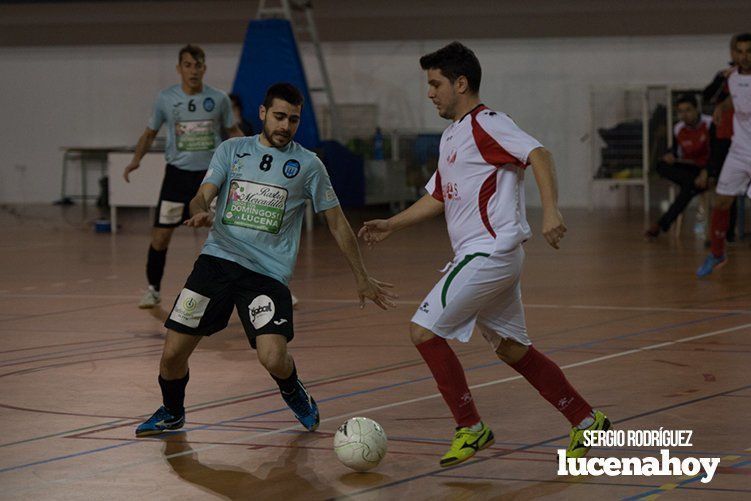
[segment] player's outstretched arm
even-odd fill
[[[147,127],[144,132],[140,137],[136,146],[132,161],[128,164],[124,170],[123,176],[125,181],[129,183],[129,174],[140,166],[140,162],[143,157],[149,150],[158,132]]]
[[[434,198],[430,194],[426,194],[407,209],[386,220],[373,220],[364,222],[362,227],[357,234],[361,238],[370,246],[387,238],[391,233],[434,217],[440,214],[444,211],[444,204]]]
[[[399,297],[390,289],[394,288],[392,284],[381,282],[369,276],[364,266],[356,237],[340,207],[336,206],[323,212],[324,213],[329,229],[351,268],[356,280],[361,309],[365,304],[365,298],[372,300],[375,304],[384,310],[396,306],[393,300]]]
[[[191,201],[189,206],[191,217],[184,224],[191,227],[198,227],[211,226],[213,219],[210,208],[211,203],[217,195],[218,191],[218,187],[211,183],[203,183],[199,189],[196,195]]]
[[[531,164],[540,193],[543,212],[543,222],[542,233],[546,240],[553,248],[558,249],[560,241],[567,230],[558,207],[558,197],[556,174],[552,154],[543,147],[538,147],[530,153],[528,159]]]

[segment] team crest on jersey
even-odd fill
[[[285,177],[290,179],[295,177],[299,172],[301,167],[299,161],[292,159],[286,161],[283,167],[283,173]]]
[[[458,201],[462,199],[459,195],[458,184],[449,182],[443,188],[443,194],[444,200],[451,200]]]
[[[453,151],[449,156],[447,160],[448,164],[450,164],[450,165],[455,163],[457,156],[457,152],[455,151]]]
[[[211,112],[215,107],[215,101],[210,97],[206,97],[203,101],[203,107],[206,112]]]

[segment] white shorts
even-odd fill
[[[751,199],[751,153],[735,148],[731,146],[722,168],[715,192],[721,195],[734,196],[746,194]]]
[[[524,257],[524,251],[521,245],[509,252],[494,254],[478,253],[459,255],[449,264],[444,275],[425,298],[412,318],[413,322],[446,339],[456,339],[462,342],[470,341],[475,324],[496,351],[502,338],[509,338],[525,345],[532,344],[527,335],[524,312],[521,297],[520,278]]]

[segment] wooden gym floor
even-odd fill
[[[407,337],[409,318],[451,254],[440,219],[397,236],[364,255],[373,276],[398,285],[399,308],[384,313],[372,305],[359,311],[351,275],[324,226],[303,240],[292,288],[302,302],[295,314],[296,337],[290,346],[303,379],[320,405],[322,424],[316,433],[302,432],[248,345],[236,316],[226,330],[203,341],[192,358],[186,431],[161,438],[134,439],[134,427],[161,404],[156,377],[164,330],[161,323],[190,270],[206,234],[186,229],[177,231],[167,259],[163,308],[149,312],[135,308],[143,289],[149,224],[144,213],[124,213],[122,232],[116,236],[97,234],[82,223],[78,209],[29,208],[0,212],[3,234],[0,250],[0,499],[467,499],[596,498],[737,499],[751,496],[751,249],[748,240],[730,246],[728,266],[706,280],[697,280],[693,274],[706,252],[690,233],[648,244],[641,239],[643,223],[639,213],[565,211],[570,230],[559,252],[549,249],[539,235],[528,242],[523,287],[530,334],[536,346],[560,364],[571,381],[592,404],[609,415],[618,429],[693,429],[693,447],[671,449],[673,455],[723,458],[713,482],[703,485],[698,477],[557,477],[554,451],[565,446],[569,424],[511,369],[495,358],[479,335],[466,345],[453,344],[467,372],[480,413],[495,432],[497,444],[456,468],[440,469],[437,463],[453,434],[453,422],[426,367]],[[331,437],[342,420],[362,414],[381,423],[389,436],[389,453],[372,473],[354,474],[336,461]],[[655,448],[594,449],[590,455],[623,457],[656,455]],[[532,228],[539,228],[540,212],[530,211]],[[353,227],[364,215],[352,213]]]

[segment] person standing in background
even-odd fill
[[[165,154],[167,163],[156,212],[147,259],[146,271],[148,283],[148,289],[139,303],[139,308],[152,308],[161,302],[160,287],[165,267],[167,251],[174,229],[190,218],[189,203],[196,193],[202,182],[215,149],[222,140],[222,134],[233,138],[244,135],[234,123],[231,104],[227,94],[202,82],[206,69],[204,51],[198,46],[188,44],[179,51],[177,70],[182,82],[165,89],[158,94],[148,125],[138,141],[132,161],[124,170],[123,177],[128,183],[130,174],[139,168],[141,159],[149,150],[161,126],[167,123],[167,140]]]

